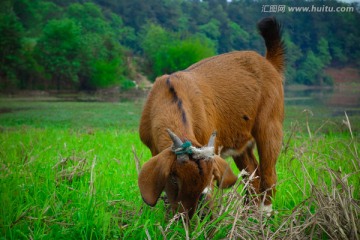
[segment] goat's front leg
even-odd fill
[[[260,192],[260,171],[258,167],[258,164],[253,152],[253,147],[249,148],[248,148],[240,155],[234,156],[233,158],[237,166],[240,171],[245,170],[248,174],[242,177],[246,181],[251,181],[250,184],[251,189],[246,192],[247,194],[247,200],[248,202],[252,200],[255,195],[256,202],[257,201],[256,197]]]

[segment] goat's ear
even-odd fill
[[[151,206],[155,206],[160,195],[164,188],[166,183],[166,179],[168,178],[170,171],[171,166],[175,157],[171,153],[169,149],[167,149],[157,155],[153,157],[147,162],[143,166],[139,174],[138,183],[142,197],[145,203]]]
[[[218,156],[214,156],[214,165],[213,174],[219,188],[228,188],[235,184],[237,180],[237,176],[234,174],[229,165],[225,160]]]

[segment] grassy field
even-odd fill
[[[278,179],[277,194],[274,203],[275,214],[269,218],[262,215],[252,203],[244,206],[244,192],[249,184],[240,180],[233,189],[214,192],[215,206],[212,212],[208,213],[206,207],[199,209],[203,218],[195,216],[188,227],[185,223],[182,215],[169,213],[163,201],[159,200],[157,207],[151,208],[143,203],[137,185],[137,171],[132,148],[136,150],[141,164],[150,158],[150,152],[141,144],[137,131],[142,102],[105,103],[99,102],[51,102],[9,99],[1,98],[0,103],[0,192],[1,196],[0,225],[1,239],[210,239],[311,239],[360,239],[360,200],[359,117],[351,116],[349,125],[345,115],[324,119],[324,110],[315,108],[304,111],[304,106],[287,106],[283,149],[277,164]],[[228,159],[235,173],[239,173],[232,161]]]

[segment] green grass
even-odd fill
[[[47,102],[43,101],[15,100],[0,98],[0,113],[4,112],[8,114],[0,114],[0,123],[2,127],[9,127],[28,126],[40,128],[70,128],[74,129],[95,128],[107,129],[111,128],[122,129],[136,129],[139,123],[139,116],[141,112],[142,102],[119,102],[115,103],[93,102]]]
[[[0,189],[1,198],[0,221],[0,233],[3,239],[142,239],[146,238],[159,239],[165,238],[186,239],[221,239],[231,237],[243,239],[264,238],[304,237],[312,235],[316,238],[334,238],[343,235],[335,235],[342,230],[348,238],[359,239],[359,230],[350,223],[355,222],[359,227],[360,171],[359,148],[357,131],[353,130],[353,138],[348,129],[341,124],[345,117],[333,118],[321,128],[325,120],[317,117],[317,110],[307,123],[302,106],[287,107],[286,111],[289,118],[285,123],[284,147],[277,164],[278,180],[277,193],[274,204],[276,214],[270,219],[265,218],[252,208],[243,204],[243,184],[239,183],[231,190],[215,193],[215,206],[212,219],[208,213],[203,220],[197,217],[193,218],[189,229],[183,222],[180,215],[174,215],[168,212],[164,203],[160,199],[156,207],[151,208],[143,203],[137,185],[137,173],[132,149],[133,145],[142,163],[150,158],[150,154],[146,147],[141,144],[137,131],[142,102],[108,103],[18,101],[6,99],[0,99],[0,108],[3,112],[0,116]],[[341,227],[337,229],[334,216],[329,221],[327,214],[339,211]],[[325,225],[333,226],[334,232],[330,234]],[[229,158],[235,173],[239,172]]]

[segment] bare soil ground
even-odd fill
[[[325,73],[332,77],[334,80],[335,86],[340,86],[340,85],[353,83],[360,84],[360,69],[350,67],[346,67],[344,68],[327,68],[325,71]]]
[[[343,106],[354,107],[360,105],[360,69],[346,67],[341,69],[333,68],[329,68],[324,71],[333,78],[335,90],[330,99],[328,99],[327,104],[330,106]]]

